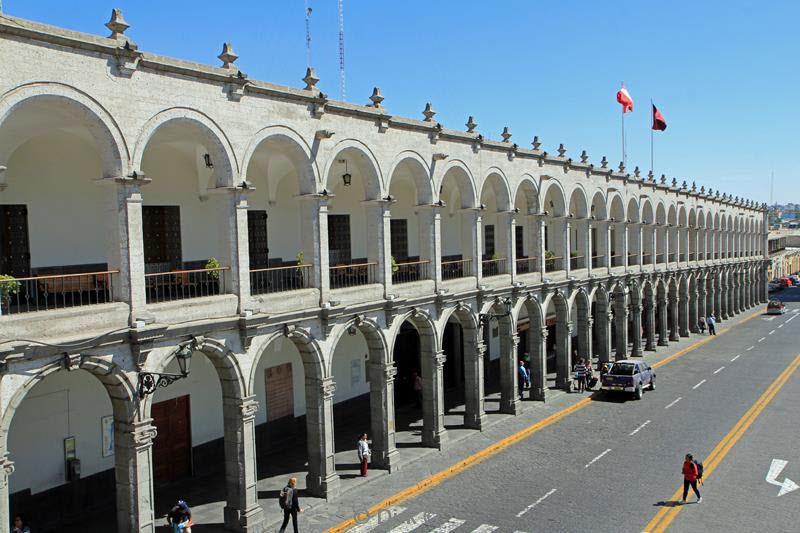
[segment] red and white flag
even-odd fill
[[[623,113],[633,111],[633,101],[630,95],[627,90],[623,85],[617,94],[617,100],[623,107]]]
[[[666,131],[667,125],[663,116],[661,112],[657,109],[655,105],[652,105],[653,119],[652,130],[661,131]]]

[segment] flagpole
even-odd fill
[[[625,137],[624,128],[625,104],[622,106],[621,123],[622,145],[622,159],[623,167],[626,163]],[[624,82],[621,82],[621,87],[625,88],[624,87]]]
[[[651,173],[654,172],[654,148],[653,150],[654,143],[653,138],[654,140],[654,132],[652,123],[650,128],[651,154]],[[652,98],[651,100],[651,113],[652,115],[653,103]]]

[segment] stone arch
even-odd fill
[[[573,189],[570,195],[568,207],[567,211],[570,216],[577,218],[585,218],[589,216],[588,197],[584,188],[578,183]]]
[[[475,181],[472,173],[468,166],[461,160],[452,160],[441,170],[441,178],[436,181],[438,187],[436,197],[441,200],[440,194],[445,181],[449,175],[455,180],[459,190],[461,203],[458,207],[463,209],[476,207],[478,195],[475,185]]]
[[[556,386],[568,389],[571,387],[571,372],[572,366],[571,359],[572,351],[571,347],[572,325],[570,322],[571,311],[569,299],[564,293],[562,289],[556,289],[547,294],[542,306],[546,313],[551,302],[554,307],[556,315],[556,365],[557,369],[556,374]]]
[[[298,173],[300,194],[308,194],[317,192],[320,187],[319,171],[316,160],[316,155],[308,145],[303,137],[292,128],[281,125],[272,125],[258,131],[249,142],[242,159],[241,177],[240,181],[247,181],[249,168],[253,156],[264,143],[276,144],[278,149],[292,162]]]
[[[294,344],[300,355],[306,375],[319,380],[329,377],[326,364],[319,344],[308,331],[302,328],[288,326],[281,330],[275,331],[255,341],[248,351],[254,355],[247,383],[247,390],[249,395],[254,394],[255,386],[255,380],[260,378],[256,375],[260,360],[269,345],[279,337],[286,337]]]
[[[118,124],[108,111],[97,101],[84,92],[65,84],[54,82],[34,82],[13,88],[0,97],[0,127],[17,110],[38,102],[57,102],[66,106],[87,128],[96,143],[102,165],[104,178],[124,177],[129,173],[130,155],[127,144]],[[0,146],[0,164],[5,165],[18,145]]]
[[[374,320],[357,315],[343,323],[335,325],[326,340],[331,350],[331,356],[325,366],[326,375],[332,376],[333,372],[331,367],[333,357],[332,355],[342,336],[348,331],[351,326],[359,330],[363,335],[366,341],[369,350],[370,362],[384,364],[389,364],[391,361],[389,357],[390,350],[382,329],[378,325]]]
[[[526,209],[521,213],[526,214],[538,214],[540,210],[539,205],[539,201],[538,190],[534,179],[529,174],[525,174],[520,179],[514,192],[513,191],[514,204],[517,205],[520,198],[522,198],[525,204]]]
[[[640,221],[640,213],[639,204],[636,198],[629,198],[628,205],[626,214],[626,218],[628,222],[632,222],[637,223]]]
[[[504,173],[498,167],[491,167],[482,181],[481,188],[481,200],[489,185],[494,193],[497,206],[497,212],[509,211],[511,208],[511,195],[508,181]]]
[[[356,156],[354,163],[363,177],[365,200],[372,200],[381,198],[386,195],[385,186],[381,168],[376,157],[370,148],[362,142],[355,139],[344,139],[335,145],[331,150],[331,155],[327,162],[323,176],[324,188],[329,191],[334,190],[335,186],[334,181],[339,179],[338,173],[333,173],[333,167],[343,155],[351,154]]]
[[[432,204],[434,199],[433,182],[430,167],[420,154],[412,150],[407,150],[398,154],[393,161],[388,174],[388,182],[386,186],[387,191],[391,190],[392,181],[398,168],[402,165],[406,165],[411,167],[411,175],[416,187],[417,199],[417,204]]]
[[[593,195],[590,210],[590,215],[592,219],[597,220],[604,220],[608,217],[606,202],[602,192],[597,190]]]
[[[161,127],[170,124],[182,124],[187,125],[197,133],[204,147],[209,150],[214,166],[212,177],[217,187],[235,186],[234,180],[240,171],[234,150],[227,136],[218,124],[206,114],[193,109],[182,107],[174,107],[162,111],[150,118],[139,131],[138,137],[134,146],[132,165],[133,171],[141,171],[142,161],[148,145],[152,138]]]
[[[547,332],[542,308],[537,296],[530,293],[527,297],[518,299],[512,311],[514,323],[518,323],[521,310],[525,308],[529,322],[529,328],[527,334],[527,344],[525,348],[530,358],[531,390],[529,399],[544,401],[547,387],[546,378],[547,371],[546,364],[547,353],[546,342]]]
[[[567,199],[565,191],[561,183],[557,179],[550,178],[541,188],[540,193],[542,197],[540,204],[545,212],[551,217],[558,217],[565,216],[567,212]]]
[[[612,192],[608,198],[608,212],[609,220],[616,222],[624,222],[626,219],[625,207],[621,195],[617,192]]]

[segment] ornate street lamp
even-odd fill
[[[139,374],[139,396],[142,398],[155,392],[158,387],[166,387],[178,380],[188,377],[190,372],[192,355],[197,346],[197,339],[192,340],[179,346],[174,354],[179,366],[180,374],[147,372],[143,372]]]
[[[479,315],[480,321],[488,323],[493,319],[497,320],[497,319],[511,316],[512,302],[511,298],[507,297],[500,299],[500,302],[503,306],[504,312],[500,313],[496,313],[490,309],[488,313],[482,313]]]

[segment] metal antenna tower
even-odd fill
[[[344,36],[344,23],[343,4],[343,0],[338,0],[339,30],[339,59],[340,81],[340,100],[344,101],[346,96],[345,85],[345,59]]]
[[[310,69],[312,66],[312,42],[310,26],[310,18],[312,13],[312,9],[308,5],[308,0],[305,0],[305,21],[306,37],[307,59],[307,65]]]

